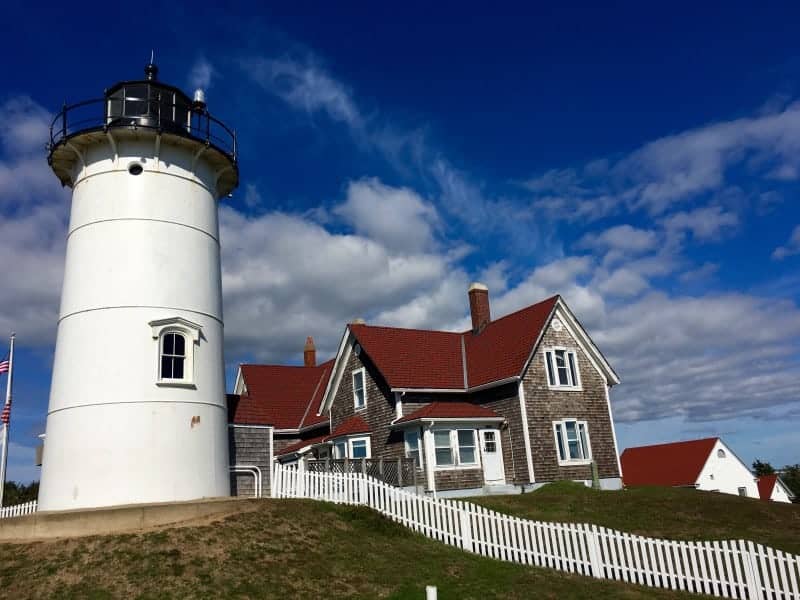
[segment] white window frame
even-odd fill
[[[361,366],[361,368],[353,370],[351,374],[351,381],[353,396],[354,410],[359,411],[366,409],[367,405],[367,385],[365,368]],[[363,398],[363,404],[359,406],[356,392],[355,379],[358,374],[361,375]]]
[[[589,430],[587,422],[572,418],[566,418],[558,421],[554,421],[552,425],[556,457],[560,466],[589,465],[592,461],[592,453]],[[566,424],[570,422],[575,423],[575,428],[577,439],[583,458],[570,458],[569,445]],[[563,445],[560,446],[559,441],[558,428],[561,427]],[[581,429],[583,429],[583,440],[585,440],[585,448],[581,436]],[[562,452],[564,457],[562,460]]]
[[[348,459],[359,460],[363,457],[353,458],[353,446],[354,442],[359,442],[364,441],[366,446],[366,456],[362,458],[371,459],[371,441],[370,436],[361,436],[357,436],[338,438],[332,441],[332,454],[335,459]],[[343,445],[345,450],[345,456],[340,456],[339,448],[336,446]]]
[[[416,465],[418,469],[423,467],[422,459],[422,442],[423,436],[421,431],[417,429],[408,429],[404,431],[404,440],[405,458],[417,458]],[[413,434],[416,438],[416,449],[413,451],[409,442],[409,436]],[[415,454],[417,456],[411,456]]]
[[[582,385],[577,353],[574,349],[561,346],[552,346],[554,347],[545,348],[543,352],[545,372],[549,389],[558,390],[579,391],[582,389]],[[566,363],[567,379],[567,383],[562,383],[559,374],[556,361],[556,352],[563,352]],[[553,380],[551,380],[551,372],[553,376]]]
[[[433,468],[438,471],[447,470],[472,469],[478,469],[482,468],[481,463],[478,432],[477,428],[450,426],[436,427],[432,430],[433,435],[432,439],[434,446],[433,451],[434,463]],[[448,430],[449,434],[450,450],[453,461],[453,465],[439,465],[436,459],[436,450],[435,433]],[[458,431],[466,431],[472,433],[475,462],[466,463],[462,462],[460,451],[460,446],[458,440]]]
[[[152,337],[155,342],[156,369],[155,374],[155,385],[162,387],[179,387],[196,389],[195,380],[195,357],[202,334],[202,326],[179,317],[173,317],[149,322]],[[161,361],[164,336],[171,333],[182,335],[185,341],[184,371],[182,379],[161,378]]]

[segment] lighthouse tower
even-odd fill
[[[200,89],[192,100],[180,90],[157,80],[157,66],[148,64],[142,80],[120,82],[107,89],[102,98],[64,107],[52,125],[48,162],[61,183],[72,188],[71,214],[39,496],[39,510],[60,510],[230,495],[223,347],[223,325],[217,203],[238,185],[235,133],[209,114]]]

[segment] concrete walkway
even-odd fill
[[[128,505],[115,507],[67,511],[40,512],[20,517],[0,519],[0,542],[18,542],[40,539],[71,537],[128,532],[135,532],[163,526],[182,524],[214,517],[223,517],[231,514],[254,511],[262,500],[226,497],[182,502]]]

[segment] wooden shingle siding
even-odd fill
[[[455,469],[447,470],[435,471],[434,476],[437,491],[442,491],[460,489],[469,489],[482,488],[484,484],[484,478],[482,469]]]
[[[358,357],[355,352],[351,352],[335,397],[331,406],[331,432],[335,431],[340,424],[353,415],[359,415],[366,421],[371,430],[370,441],[372,458],[397,459],[405,456],[403,432],[389,429],[390,423],[396,417],[394,396],[385,382],[364,351]],[[366,408],[356,411],[354,407],[352,383],[352,371],[365,367]]]
[[[553,421],[569,418],[587,421],[591,449],[601,478],[615,478],[620,476],[615,450],[612,427],[606,397],[605,382],[579,345],[572,337],[565,326],[559,333],[549,325],[535,354],[523,381],[534,465],[534,475],[537,482],[570,479],[592,479],[591,467],[587,465],[564,467],[558,465],[558,456],[553,431]],[[562,346],[575,350],[582,387],[582,391],[549,390],[544,356],[545,349],[552,346]]]
[[[258,467],[261,471],[262,477],[262,497],[268,497],[270,489],[270,478],[272,459],[270,452],[270,439],[273,429],[266,427],[253,427],[238,425],[228,427],[230,460],[231,466],[238,465],[250,465]],[[231,473],[231,495],[250,497],[255,496],[254,480],[253,476],[245,473]]]

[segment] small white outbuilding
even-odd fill
[[[659,485],[673,487],[691,487],[701,490],[732,494],[754,498],[760,498],[757,479],[748,468],[719,437],[704,439],[628,448],[621,455],[623,479],[626,486]]]

